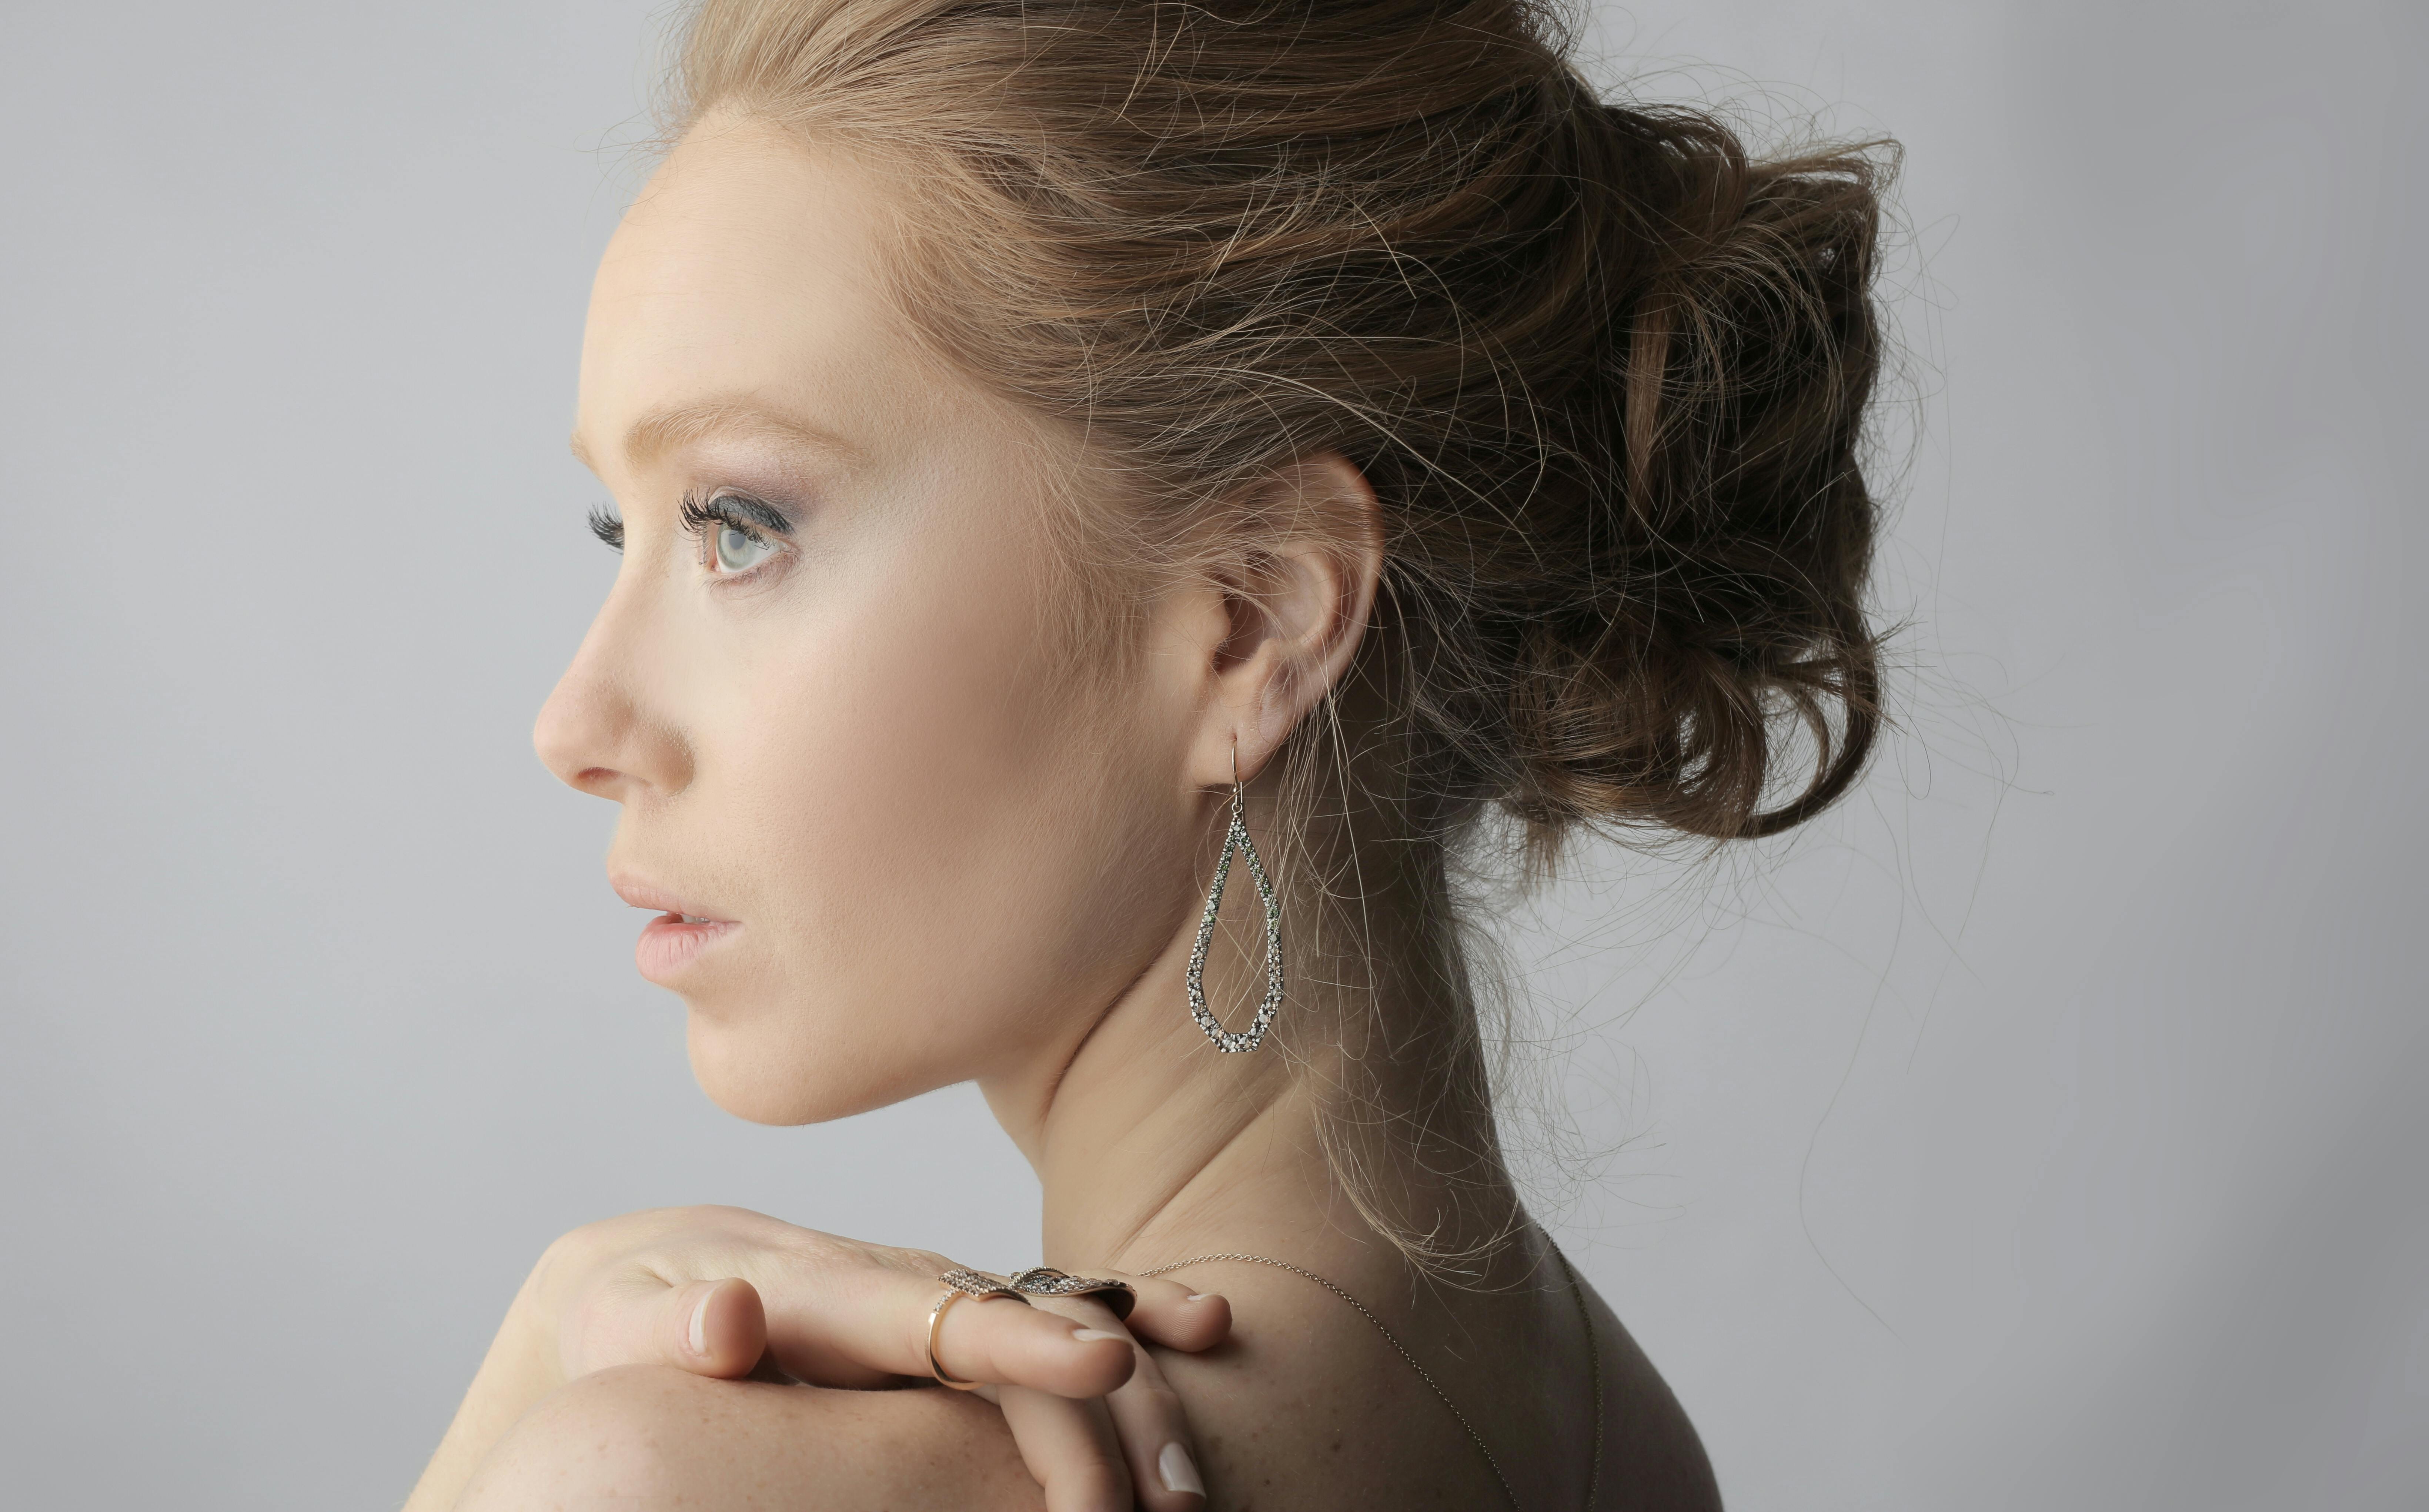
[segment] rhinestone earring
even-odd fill
[[[1280,910],[1274,888],[1244,822],[1244,794],[1237,775],[1236,740],[1232,751],[1232,783],[1229,825],[1186,970],[1188,1005],[1194,1019],[1219,1051],[1229,1053],[1255,1051],[1260,1045],[1283,997],[1284,984]],[[1203,969],[1234,852],[1244,852],[1264,911],[1266,982],[1264,994],[1247,1032],[1227,1031],[1207,1008],[1203,987]]]

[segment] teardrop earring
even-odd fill
[[[1260,1045],[1283,997],[1284,984],[1280,910],[1274,888],[1245,825],[1243,791],[1237,775],[1236,740],[1232,751],[1232,783],[1229,825],[1186,970],[1188,1005],[1195,1020],[1218,1050],[1228,1053],[1255,1051]],[[1264,995],[1247,1031],[1236,1033],[1225,1029],[1208,1010],[1203,990],[1203,969],[1234,852],[1244,852],[1264,911],[1266,983]]]

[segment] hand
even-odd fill
[[[928,1381],[928,1315],[944,1290],[935,1276],[952,1263],[934,1254],[859,1243],[729,1207],[643,1211],[577,1229],[552,1244],[526,1282],[407,1512],[445,1509],[500,1435],[533,1402],[568,1381],[614,1365],[658,1362],[703,1374],[870,1389]],[[1151,1512],[1197,1512],[1194,1443],[1177,1400],[1132,1334],[1180,1350],[1201,1351],[1229,1336],[1229,1305],[1218,1296],[1195,1299],[1177,1282],[1130,1279],[1139,1295],[1126,1330],[1103,1306],[1084,1298],[1037,1299],[1036,1307],[973,1299],[952,1306],[937,1332],[938,1361],[999,1405],[1052,1512],[1123,1512],[1136,1499]]]
[[[870,1389],[927,1382],[928,1316],[944,1290],[935,1277],[953,1263],[934,1254],[868,1244],[795,1226],[742,1208],[699,1208],[638,1213],[574,1231],[544,1258],[537,1300],[544,1317],[553,1314],[566,1380],[614,1365],[654,1361],[728,1379],[751,1374],[830,1387]],[[1000,1406],[1027,1462],[1057,1511],[1127,1507],[1132,1486],[1150,1512],[1195,1512],[1203,1496],[1167,1487],[1163,1462],[1167,1444],[1196,1460],[1185,1419],[1153,1361],[1129,1335],[1193,1352],[1229,1336],[1229,1307],[1220,1297],[1193,1302],[1178,1282],[1132,1281],[1139,1296],[1126,1330],[1102,1305],[1083,1298],[1037,1299],[1034,1307],[973,1299],[953,1305],[937,1332],[938,1361]]]

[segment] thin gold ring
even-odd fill
[[[968,1296],[983,1301],[1000,1297],[1014,1299],[1029,1307],[1028,1297],[979,1273],[958,1269],[946,1273],[938,1278],[948,1289],[930,1312],[927,1334],[927,1355],[932,1375],[940,1384],[958,1390],[971,1390],[983,1383],[955,1377],[943,1368],[937,1358],[936,1350],[939,1330],[945,1315],[952,1304]]]

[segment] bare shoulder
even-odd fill
[[[1605,1385],[1604,1444],[1605,1485],[1597,1504],[1635,1512],[1719,1512],[1722,1504],[1710,1460],[1686,1412],[1646,1355],[1604,1301],[1588,1287],[1589,1311],[1594,1315]]]
[[[520,1420],[467,1487],[456,1512],[642,1512],[681,1507],[686,1512],[1036,1512],[1044,1504],[996,1408],[938,1390],[851,1391],[703,1378],[666,1366],[636,1365],[598,1372],[549,1394]]]
[[[1230,1339],[1200,1354],[1153,1353],[1188,1408],[1215,1512],[1464,1512],[1492,1507],[1576,1508],[1590,1504],[1597,1512],[1719,1512],[1720,1497],[1697,1433],[1660,1372],[1604,1301],[1583,1286],[1596,1348],[1589,1352],[1571,1296],[1559,1292],[1437,1290],[1445,1307],[1408,1309],[1385,1281],[1359,1278],[1370,1303],[1352,1307],[1322,1286],[1243,1265],[1219,1276],[1235,1320]],[[1592,1404],[1598,1372],[1603,1407],[1598,1453]]]

